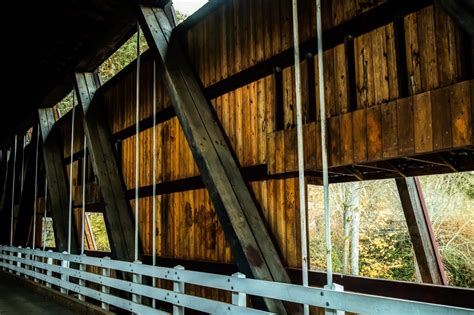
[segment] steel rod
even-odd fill
[[[316,0],[317,28],[318,65],[320,105],[321,144],[323,176],[324,202],[325,233],[326,248],[327,274],[327,285],[331,287],[333,283],[332,268],[332,258],[331,254],[332,250],[331,239],[330,214],[329,201],[329,183],[328,170],[327,149],[326,120],[324,76],[323,49],[322,29],[321,16],[321,0]]]
[[[152,193],[153,197],[152,202],[152,265],[156,267],[156,185],[157,177],[156,179],[157,163],[156,155],[157,147],[157,143],[156,136],[157,138],[156,123],[156,108],[157,104],[156,99],[156,61],[153,61],[153,148],[152,152],[153,158],[153,174],[152,178],[153,186]],[[153,277],[152,282],[154,288],[156,284],[156,279]],[[153,309],[155,306],[155,299],[153,299],[152,303]]]
[[[139,197],[139,134],[140,130],[139,125],[140,119],[139,115],[140,113],[139,109],[140,95],[139,91],[140,83],[140,26],[137,22],[137,59],[136,82],[136,127],[135,150],[135,255],[134,260],[138,262],[138,248],[139,240],[138,242],[139,234]]]
[[[32,248],[35,249],[36,245],[36,224],[37,204],[38,180],[38,163],[39,143],[39,129],[40,127],[38,123],[37,129],[38,127],[36,142],[35,163],[35,169],[34,192],[33,221],[33,229],[32,244]]]
[[[302,269],[302,274],[303,286],[307,287],[309,283],[308,280],[307,232],[306,213],[306,195],[304,169],[304,147],[302,114],[301,77],[300,60],[299,37],[298,4],[298,0],[293,0],[292,16],[293,18],[293,33],[294,53],[295,75],[296,101],[297,131],[297,143],[298,165],[299,196],[300,216],[301,249]],[[304,307],[304,314],[309,315],[309,305],[305,304]]]
[[[72,228],[72,219],[73,197],[73,162],[74,144],[75,122],[75,95],[73,91],[72,114],[71,128],[70,151],[70,158],[69,181],[69,198],[68,221],[68,236],[67,253],[71,253]]]
[[[25,161],[24,156],[25,156],[25,152],[26,140],[27,139],[26,134],[23,137],[22,153],[21,160],[21,172],[20,183],[21,181],[20,188],[21,193],[23,191],[24,179],[24,170],[25,164],[24,166]]]
[[[43,231],[43,251],[45,250],[46,246],[46,231],[47,207],[47,203],[48,197],[47,199],[48,193],[48,186],[47,177],[45,180],[45,188],[44,203],[44,207],[43,224],[42,223]]]
[[[85,214],[86,192],[86,171],[87,165],[86,161],[87,155],[87,139],[85,134],[84,133],[83,148],[83,164],[82,185],[82,202],[81,223],[82,221],[81,228],[81,255],[84,254],[85,248]]]
[[[10,229],[10,246],[13,246],[13,229],[14,215],[15,195],[15,184],[16,168],[17,148],[17,135],[15,135],[14,142],[14,153],[13,164],[12,185],[12,199],[11,208]]]

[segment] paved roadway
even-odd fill
[[[15,281],[7,277],[0,277],[0,315],[21,314],[21,315],[32,314],[62,314],[67,315],[75,313],[63,306],[55,303],[50,299],[48,299],[33,292],[25,287],[15,284]]]

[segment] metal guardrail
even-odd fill
[[[246,294],[324,308],[364,314],[465,314],[474,315],[474,310],[455,307],[346,292],[268,281],[247,279],[241,274],[226,276],[186,270],[182,267],[168,268],[114,260],[107,258],[99,258],[6,246],[0,246],[0,266],[3,270],[27,277],[35,281],[41,281],[47,286],[57,286],[62,293],[76,292],[81,300],[88,297],[99,301],[105,310],[111,305],[138,314],[169,314],[169,313],[141,304],[141,297],[145,297],[173,305],[173,314],[183,314],[186,308],[213,314],[273,314],[268,312],[253,309],[246,306]],[[186,294],[185,283],[232,292],[232,304]],[[140,279],[144,276],[173,282],[173,290],[168,290],[143,284]],[[132,274],[129,281],[110,277],[111,270]],[[113,294],[110,289],[114,288],[131,294],[131,300]],[[87,265],[100,268],[100,274],[85,271]],[[97,290],[86,286],[86,281],[100,285]],[[79,279],[78,284],[71,282],[71,278]],[[72,268],[71,264],[78,264],[78,269]]]

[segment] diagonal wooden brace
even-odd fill
[[[210,104],[204,95],[203,89],[195,75],[177,39],[172,36],[173,28],[166,15],[162,9],[141,4],[139,11],[139,20],[150,47],[156,58],[160,76],[168,92],[207,189],[235,258],[240,271],[253,278],[289,283],[290,280],[251,195],[217,121]],[[253,301],[258,306],[279,314],[298,313],[302,310],[292,305],[285,305],[280,301],[265,299]]]
[[[436,240],[432,228],[425,202],[423,196],[420,183],[417,178],[409,177],[411,178],[397,178],[396,182],[402,206],[406,220],[415,255],[423,282],[428,283],[447,285],[447,280],[443,264],[441,260]]]
[[[104,216],[110,241],[113,257],[125,261],[133,261],[134,257],[134,232],[132,212],[128,199],[126,197],[122,179],[118,167],[110,130],[99,101],[94,100],[94,95],[100,86],[100,81],[96,73],[76,73],[74,82],[77,96],[83,112],[84,129],[92,159],[93,166],[96,173],[101,191],[105,204]]]
[[[60,137],[59,130],[55,124],[54,111],[52,108],[38,109],[40,126],[43,144],[43,158],[48,184],[48,198],[50,207],[48,209],[51,213],[53,220],[53,224],[57,249],[60,252],[67,251],[68,237],[68,185],[66,173],[63,163],[64,158],[60,144]],[[73,254],[78,252],[78,242],[75,224],[72,224],[71,241],[71,251]]]

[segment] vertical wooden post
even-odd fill
[[[136,284],[141,284],[142,282],[142,275],[135,273],[133,273],[132,282]],[[134,293],[133,295],[132,293],[132,300],[133,302],[138,304],[142,304],[142,296]],[[140,264],[143,262],[139,261],[135,261],[134,263],[136,264]]]
[[[25,254],[25,260],[28,260],[26,261],[30,260],[31,257],[30,254]],[[30,269],[30,265],[27,263],[26,262],[24,267],[27,271],[28,270]],[[29,276],[25,274],[25,278],[28,279],[29,279]],[[31,247],[26,247],[27,250],[31,249],[29,248]]]
[[[34,259],[33,259],[35,263],[36,264],[42,259],[41,258],[41,257],[36,255],[36,254],[33,255]],[[40,269],[38,269],[37,264],[34,269],[35,273],[36,274],[40,273]],[[39,282],[39,280],[36,276],[34,279],[34,282]]]
[[[82,271],[86,271],[86,265],[81,263],[80,265],[79,263],[79,270]],[[79,279],[79,285],[85,287],[86,285],[86,281],[82,279]],[[78,299],[81,301],[85,301],[85,296],[81,294],[79,294]],[[85,253],[84,255],[83,253],[82,257],[86,257]]]
[[[68,184],[65,169],[63,163],[64,158],[62,150],[60,146],[60,136],[58,128],[55,128],[54,110],[51,108],[38,109],[39,119],[43,145],[43,159],[46,172],[46,177],[48,182],[49,202],[50,207],[49,209],[52,217],[56,243],[58,251],[63,251],[67,250],[68,236]],[[73,223],[71,237],[71,254],[78,253],[78,243],[76,227]]]
[[[3,246],[1,250],[0,248],[0,255],[4,256],[5,254],[6,256],[6,252],[3,248]],[[7,262],[7,260],[6,259],[2,257],[1,261],[6,264]],[[6,269],[3,265],[1,270],[6,271]]]
[[[184,294],[185,292],[185,282],[175,281],[173,283],[173,290],[174,292]],[[184,307],[182,306],[177,305],[173,305],[173,315],[184,315]],[[174,269],[179,270],[185,270],[185,268],[183,266],[179,265],[177,266],[175,266]]]
[[[61,260],[61,267],[64,268],[69,268],[69,261],[65,260]],[[69,276],[65,275],[66,274],[61,273],[61,280],[65,281],[69,281]],[[64,294],[68,294],[68,290],[65,289],[61,287],[60,290],[60,292]],[[67,254],[67,252],[65,251],[61,254]]]
[[[110,277],[110,268],[106,267],[102,267],[104,268],[101,268],[101,273],[103,277]],[[101,286],[101,292],[105,294],[109,294],[110,293],[110,289],[108,286],[102,285]],[[109,304],[105,303],[106,302],[101,302],[101,308],[108,311],[109,309]],[[104,257],[104,259],[110,259],[110,257]]]
[[[236,292],[232,292],[232,304],[239,306],[243,306],[246,307],[247,305],[247,297],[245,293]],[[238,278],[245,278],[247,277],[243,274],[238,272],[236,273],[235,273],[231,276]]]
[[[47,259],[47,264],[49,265],[53,265],[53,258],[49,257]],[[52,276],[52,272],[51,270],[47,270],[46,273],[47,276],[50,277]],[[46,283],[46,287],[51,288],[51,283],[47,282]],[[48,253],[52,253],[52,250],[48,250]]]
[[[426,205],[423,196],[420,184],[417,178],[397,178],[396,182],[402,206],[416,257],[423,282],[428,283],[447,285],[447,280],[438,249],[437,243],[433,232]]]
[[[19,268],[21,268],[21,262],[19,261],[17,261],[16,266]],[[17,256],[20,260],[22,257],[22,256],[21,252],[19,252],[18,251]],[[17,271],[16,273],[19,277],[20,275],[20,271]],[[19,246],[17,247],[20,249],[23,247]]]
[[[132,212],[129,202],[126,197],[125,190],[118,167],[113,145],[111,141],[111,133],[106,119],[98,101],[94,100],[94,94],[100,86],[100,81],[97,73],[75,73],[75,87],[79,102],[82,108],[83,114],[84,129],[87,139],[94,169],[97,176],[101,191],[105,204],[104,216],[113,256],[120,260],[127,261],[133,261],[134,257],[134,232]]]
[[[9,255],[11,259],[14,255],[14,251],[13,253],[10,249],[9,251]],[[14,261],[12,260],[10,260],[9,263],[10,266],[14,266]],[[9,272],[12,273],[13,273],[13,271],[10,267]]]

